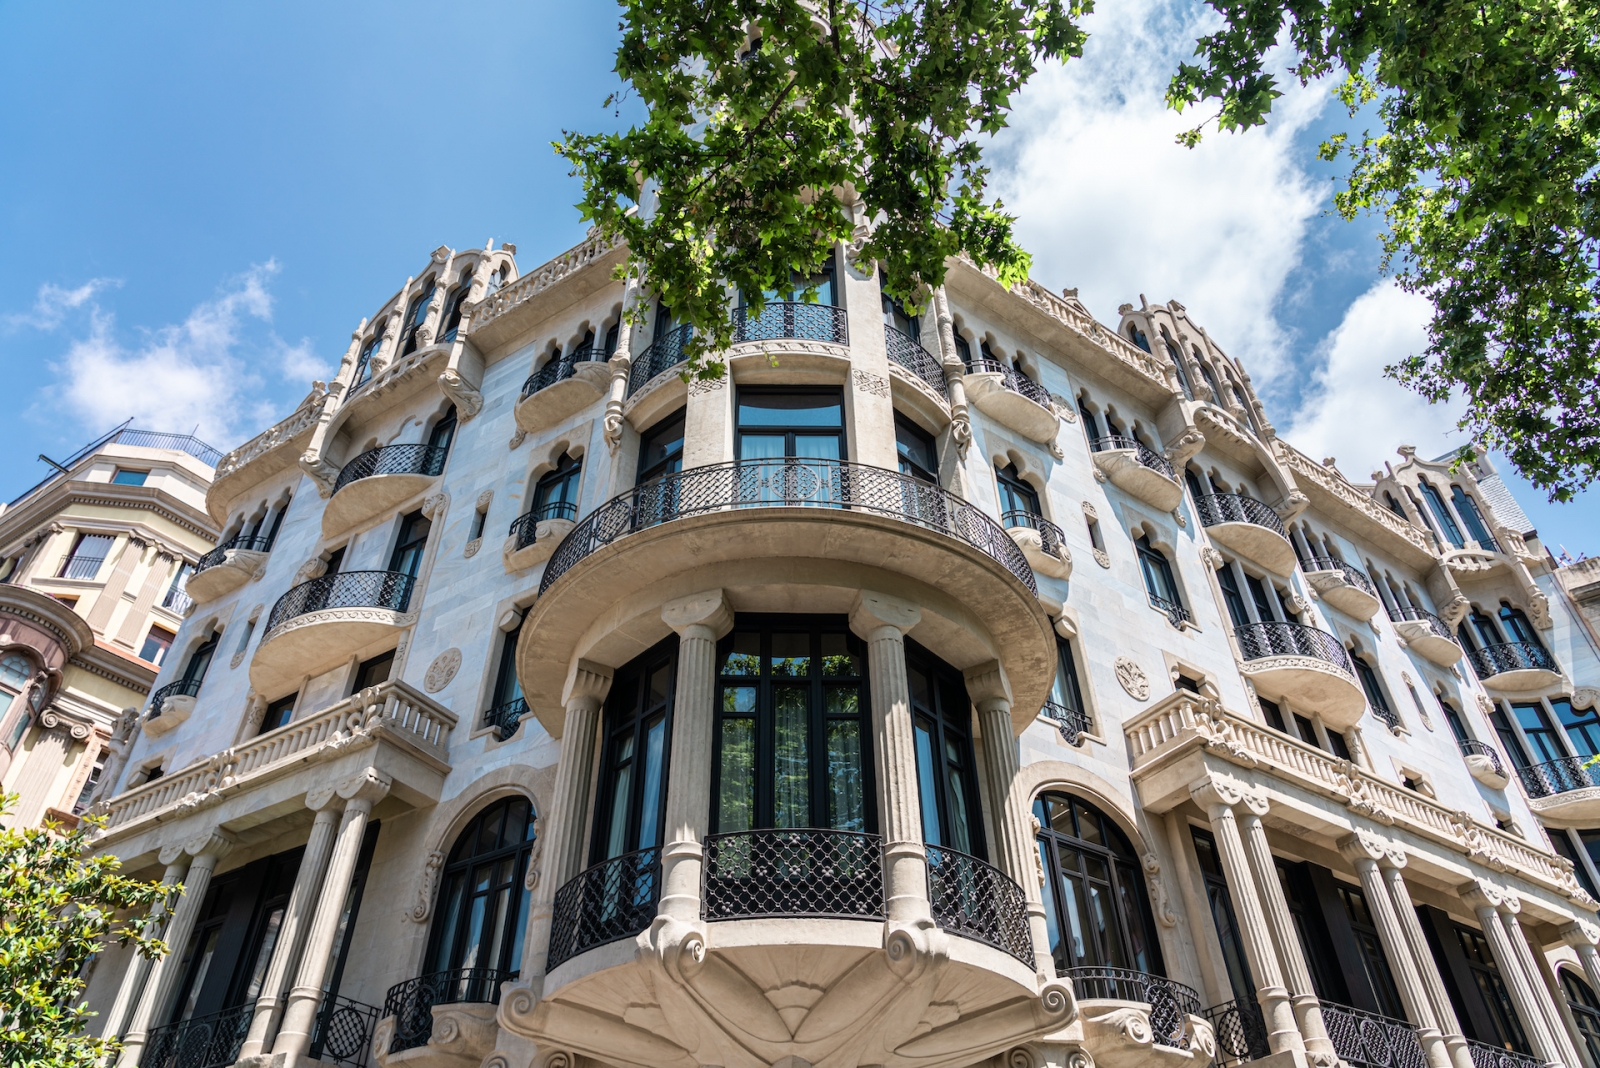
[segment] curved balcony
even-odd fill
[[[1285,576],[1292,574],[1297,562],[1294,550],[1280,518],[1274,510],[1263,502],[1242,494],[1224,493],[1211,493],[1198,498],[1195,503],[1201,523],[1215,541],[1253,560],[1274,573]]]
[[[446,447],[421,444],[406,444],[379,447],[360,454],[342,467],[334,485],[334,491],[323,513],[322,528],[324,537],[332,537],[392,510],[429,487],[442,472],[448,452]]]
[[[148,705],[149,710],[144,723],[143,732],[152,736],[158,736],[171,730],[187,720],[192,713],[204,678],[178,680],[159,688],[151,694]]]
[[[1500,689],[1516,691],[1534,690],[1560,683],[1562,678],[1559,667],[1550,653],[1541,645],[1535,642],[1507,642],[1467,651],[1468,659],[1477,675],[1485,684]]]
[[[526,380],[515,408],[515,419],[519,428],[527,433],[537,433],[574,414],[607,395],[612,372],[609,361],[611,354],[596,346],[584,346],[549,360]]]
[[[702,917],[707,921],[762,918],[822,918],[882,920],[884,914],[881,839],[875,835],[827,829],[770,829],[710,835],[706,838],[702,896]]]
[[[736,308],[732,317],[733,343],[787,340],[804,340],[843,345],[849,344],[847,314],[843,308],[814,302],[768,301],[757,315],[745,307]]]
[[[947,384],[941,363],[920,342],[892,325],[885,324],[885,339],[888,358],[892,365],[899,366],[924,385],[942,400],[948,401]]]
[[[660,848],[650,848],[614,857],[589,868],[559,888],[554,899],[546,971],[553,971],[568,960],[608,943],[632,937],[649,927],[655,916],[660,890]]]
[[[981,942],[1011,955],[1030,968],[1034,967],[1034,954],[1024,893],[1021,888],[996,868],[973,856],[945,847],[929,845],[927,849],[928,890],[933,917],[938,926],[952,933]]]
[[[1105,435],[1091,441],[1092,456],[1097,470],[1109,481],[1138,499],[1168,513],[1177,508],[1182,499],[1183,489],[1169,461],[1136,439],[1117,435]]]
[[[240,535],[218,546],[199,559],[192,574],[187,579],[184,590],[192,601],[203,603],[231,592],[260,575],[271,548],[271,540],[265,536],[252,537]]]
[[[531,567],[547,559],[575,525],[577,506],[571,502],[553,502],[523,514],[511,522],[503,550],[506,572],[510,573]]]
[[[644,352],[633,358],[630,370],[626,396],[631,397],[660,375],[686,361],[685,347],[693,335],[692,325],[685,324],[667,332],[653,342]]]
[[[1032,570],[1059,579],[1069,578],[1072,567],[1072,558],[1065,544],[1064,533],[1056,524],[1032,512],[1013,509],[1003,513],[1001,522],[1022,550]]]
[[[1409,1022],[1326,1001],[1320,1001],[1322,1018],[1335,1051],[1342,1062],[1352,1068],[1421,1068],[1428,1063],[1415,1026]]]
[[[1050,444],[1054,442],[1059,428],[1059,421],[1050,392],[1021,372],[995,360],[974,359],[964,377],[968,399],[989,416],[1036,442]]]
[[[1051,720],[1056,726],[1063,740],[1075,747],[1081,747],[1086,735],[1090,733],[1092,725],[1087,714],[1080,710],[1073,709],[1054,701],[1046,701],[1041,708],[1041,716]]]
[[[1410,605],[1402,605],[1388,612],[1398,635],[1421,656],[1442,667],[1451,667],[1462,656],[1462,650],[1447,624],[1438,616]]]
[[[251,684],[261,693],[281,692],[307,675],[314,675],[360,652],[414,622],[408,611],[415,580],[411,575],[389,571],[353,571],[321,576],[291,588],[274,604],[262,639],[250,666]]]
[[[1530,802],[1530,807],[1543,818],[1574,825],[1600,817],[1600,765],[1591,762],[1595,759],[1587,756],[1569,756],[1517,770]]]
[[[1469,739],[1458,743],[1459,747],[1469,771],[1476,780],[1493,789],[1503,789],[1509,782],[1510,777],[1497,750],[1492,746],[1475,739]]]
[[[1286,700],[1299,710],[1320,712],[1327,725],[1341,731],[1357,724],[1367,706],[1365,692],[1355,678],[1348,654],[1335,636],[1312,626],[1283,622],[1257,622],[1234,629],[1244,660],[1244,672],[1265,697]]]
[[[375,1045],[385,1065],[421,1061],[444,1068],[471,1061],[476,1064],[494,1048],[497,1026],[494,1019],[502,984],[513,976],[495,969],[464,968],[426,974],[395,985],[387,991]],[[397,1056],[413,1050],[420,1052],[411,1056]],[[437,1026],[443,1020],[450,1021],[444,1027]]]
[[[1169,979],[1129,969],[1100,966],[1085,966],[1060,969],[1060,976],[1071,980],[1083,1015],[1084,1045],[1093,1052],[1096,1064],[1116,1068],[1190,1062],[1187,1050],[1204,1048],[1210,1043],[1196,1032],[1211,1026],[1200,1014],[1200,997],[1193,989]],[[1163,1057],[1161,1050],[1174,1051]]]
[[[140,1068],[221,1068],[234,1064],[248,1034],[255,1007],[254,1000],[219,1011],[151,1028],[140,1056]]]
[[[1324,556],[1302,561],[1302,569],[1308,582],[1329,605],[1361,621],[1369,621],[1383,605],[1368,575],[1358,568],[1342,560]]]

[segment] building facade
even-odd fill
[[[203,687],[149,706],[99,807],[109,821],[99,841],[132,871],[185,884],[164,923],[172,953],[153,965],[107,950],[88,993],[128,1067],[338,1064],[425,1068],[839,1066],[1316,1064],[1600,1068],[1595,856],[1596,642],[1580,604],[1489,465],[1428,462],[1406,449],[1384,470],[1355,482],[1278,437],[1247,373],[1177,304],[1124,306],[1115,328],[1032,281],[1009,290],[962,261],[919,315],[883,295],[875,268],[841,245],[829,270],[754,310],[731,296],[735,338],[721,379],[683,380],[685,331],[642,285],[613,279],[626,249],[595,236],[526,274],[506,249],[440,250],[353,333],[337,376],[286,419],[220,460],[206,505],[226,549],[187,583],[195,603],[157,680],[172,686],[195,656],[215,657]]]
[[[215,541],[216,532],[203,507],[219,452],[192,436],[137,430],[124,425],[55,466],[55,473],[0,509],[0,791],[18,796],[7,820],[32,827],[47,818],[71,827],[116,770],[131,741],[139,712],[181,626],[188,603],[185,580]]]

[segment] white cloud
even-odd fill
[[[1395,460],[1395,448],[1401,444],[1416,445],[1419,454],[1430,459],[1464,443],[1464,437],[1453,428],[1464,406],[1459,403],[1430,404],[1421,396],[1382,376],[1384,367],[1425,348],[1431,307],[1426,298],[1406,293],[1390,282],[1380,280],[1351,304],[1340,324],[1318,345],[1311,362],[1319,368],[1288,425],[1278,429],[1290,441],[1313,458],[1335,457],[1346,476],[1361,482],[1386,460]]]
[[[6,324],[13,328],[27,326],[47,331],[59,326],[69,312],[79,309],[90,302],[97,293],[106,288],[120,286],[120,280],[95,278],[71,290],[51,283],[42,284],[38,292],[34,306],[28,313],[15,313],[5,316]]]

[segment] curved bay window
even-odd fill
[[[431,973],[449,973],[445,1000],[485,1002],[496,999],[500,982],[519,975],[530,894],[524,883],[536,833],[535,815],[527,798],[511,797],[489,805],[458,836],[443,869],[438,907],[430,936],[427,970]]]
[[[661,843],[678,639],[674,635],[617,671],[605,705],[605,742],[590,852],[592,865],[640,850],[655,850]]]
[[[714,831],[724,833],[770,828],[822,828],[869,833],[876,830],[876,794],[873,784],[865,650],[843,618],[741,616],[720,645],[712,815]]]
[[[1080,798],[1047,792],[1034,801],[1033,813],[1040,826],[1037,843],[1047,882],[1043,896],[1051,947],[1059,971],[1077,967],[1111,967],[1164,976],[1164,967],[1137,853],[1122,830],[1094,806]]]
[[[978,795],[971,727],[971,703],[961,674],[908,638],[905,642],[905,658],[913,718],[914,739],[924,842],[987,859]]]

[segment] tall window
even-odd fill
[[[374,327],[371,335],[363,344],[352,380],[354,386],[359,386],[367,380],[371,372],[371,360],[381,346],[383,341],[385,321],[379,321]]]
[[[1058,659],[1058,671],[1052,688],[1050,700],[1073,712],[1077,713],[1083,718],[1083,722],[1087,723],[1087,712],[1082,695],[1080,681],[1071,644],[1057,635],[1056,640]]]
[[[1193,389],[1180,350],[1172,340],[1167,330],[1163,325],[1160,330],[1162,336],[1164,347],[1173,365],[1180,386],[1186,398],[1193,400]]]
[[[471,822],[455,841],[442,872],[437,910],[430,935],[429,972],[482,969],[453,977],[452,993],[461,1000],[489,1001],[502,981],[519,975],[530,894],[524,883],[535,836],[535,821],[529,800],[514,796],[490,805]]]
[[[1170,613],[1174,609],[1181,609],[1182,605],[1173,573],[1167,558],[1160,550],[1153,546],[1146,535],[1140,535],[1135,541],[1141,569],[1150,602],[1154,607]]]
[[[1531,762],[1525,749],[1500,704],[1494,703],[1491,707],[1488,717],[1499,741],[1507,756],[1518,769],[1524,769],[1530,766]]]
[[[292,720],[298,693],[291,693],[268,705],[264,712],[262,721],[258,734],[265,734],[288,724]]]
[[[1379,1012],[1394,1019],[1406,1019],[1405,1012],[1377,930],[1361,888],[1342,883],[1335,883],[1337,891],[1343,903],[1355,936],[1356,946]]]
[[[1002,520],[1006,526],[1033,526],[1032,517],[1042,516],[1038,494],[1035,489],[1021,478],[1014,464],[1009,464],[1003,468],[997,466],[995,470],[997,482]]]
[[[635,483],[640,484],[667,474],[681,471],[685,426],[685,411],[681,409],[659,421],[641,436],[638,471]]]
[[[1032,811],[1040,826],[1037,842],[1047,882],[1043,895],[1051,947],[1058,969],[1085,966],[1125,968],[1161,975],[1164,970],[1138,856],[1123,831],[1097,808],[1082,799],[1049,792],[1036,799]]]
[[[193,574],[193,566],[187,562],[180,562],[172,577],[171,581],[162,602],[163,606],[180,612],[187,607],[189,600],[186,590],[187,579]]]
[[[671,637],[617,671],[605,707],[605,741],[591,846],[591,864],[661,844],[676,659],[677,637]]]
[[[1243,939],[1231,901],[1231,896],[1213,836],[1208,832],[1191,827],[1191,837],[1206,891],[1208,905],[1219,940],[1234,999],[1246,1005],[1253,1005],[1257,996],[1243,945]]]
[[[1148,339],[1142,330],[1141,331],[1135,323],[1129,323],[1127,329],[1129,339],[1136,345],[1147,353],[1151,351]]]
[[[58,574],[62,578],[91,580],[95,578],[115,542],[115,538],[109,535],[79,533]]]
[[[1569,968],[1561,968],[1559,972],[1562,987],[1573,1013],[1574,1019],[1583,1038],[1590,1062],[1594,1064],[1600,1064],[1600,1001],[1587,983]]]
[[[439,339],[443,342],[450,342],[454,340],[461,321],[465,304],[470,294],[472,281],[472,274],[468,272],[463,274],[461,279],[446,301],[443,322],[444,328]]]
[[[1575,752],[1582,756],[1593,756],[1600,753],[1600,714],[1593,708],[1582,710],[1575,709],[1569,698],[1552,698],[1549,702],[1559,722],[1565,730]]]
[[[1498,614],[1507,642],[1517,642],[1542,647],[1536,632],[1526,615],[1521,609],[1502,602]]]
[[[433,426],[430,432],[428,443],[430,447],[448,450],[453,440],[453,436],[457,426],[457,412],[453,403]]]
[[[1237,628],[1246,626],[1250,621],[1243,596],[1238,583],[1234,567],[1231,563],[1224,561],[1216,572],[1226,607],[1233,625]]]
[[[921,481],[933,484],[938,484],[938,462],[934,439],[921,428],[896,411],[895,418],[895,429],[899,471]]]
[[[826,828],[862,832],[875,831],[876,803],[871,781],[870,722],[867,712],[865,650],[842,618],[742,616],[719,647],[719,679],[712,807],[715,830],[726,833],[761,828]]]
[[[1496,1034],[1483,1034],[1487,1029],[1482,1021],[1472,1021],[1475,1030],[1486,1040],[1498,1039],[1498,1044],[1504,1048],[1519,1052],[1527,1052],[1529,1048],[1511,999],[1488,942],[1479,931],[1457,925],[1455,930],[1473,980],[1490,1017],[1489,1023]]]
[[[1451,484],[1452,499],[1470,538],[1478,543],[1481,548],[1492,551],[1498,551],[1498,544],[1489,531],[1476,501],[1458,484]]]
[[[1398,716],[1394,713],[1388,702],[1376,672],[1367,659],[1359,655],[1352,655],[1351,659],[1361,682],[1369,703],[1378,717],[1393,725],[1399,722]]]
[[[520,640],[524,617],[519,617],[515,627],[503,635],[492,695],[491,709],[509,708],[513,704],[524,700],[515,665],[517,647]]]
[[[981,811],[978,806],[977,783],[971,732],[971,705],[962,675],[908,639],[906,643],[906,664],[911,698],[923,837],[928,844],[944,846],[982,858],[986,857]]]
[[[406,317],[402,324],[402,333],[400,349],[400,356],[407,356],[418,348],[417,330],[426,319],[434,288],[431,278],[411,301],[407,310]]]
[[[970,344],[967,340],[959,331],[955,331],[953,335],[957,353],[964,367],[970,370],[972,363]]]
[[[1453,735],[1459,743],[1464,743],[1472,739],[1459,710],[1448,700],[1442,695],[1436,695],[1442,714],[1450,728]]]
[[[1440,530],[1446,539],[1457,548],[1464,547],[1464,540],[1459,527],[1438,490],[1427,480],[1419,480],[1420,489],[1439,525]]]
[[[838,460],[843,458],[842,394],[837,390],[741,390],[738,399],[738,438],[736,456],[741,460],[792,458]]]
[[[203,681],[213,657],[220,639],[220,634],[214,631],[192,652],[181,679],[187,683],[191,682],[197,684]]]
[[[413,578],[417,576],[432,524],[419,510],[402,517],[396,542],[391,558],[388,570],[404,574]]]
[[[1541,764],[1559,760],[1566,755],[1556,731],[1552,726],[1542,704],[1536,702],[1512,704],[1512,710],[1532,751],[1531,756],[1534,763]]]
[[[581,473],[581,462],[564,452],[554,469],[544,474],[536,484],[533,495],[533,512],[541,519],[575,519],[577,515],[578,495]]]

